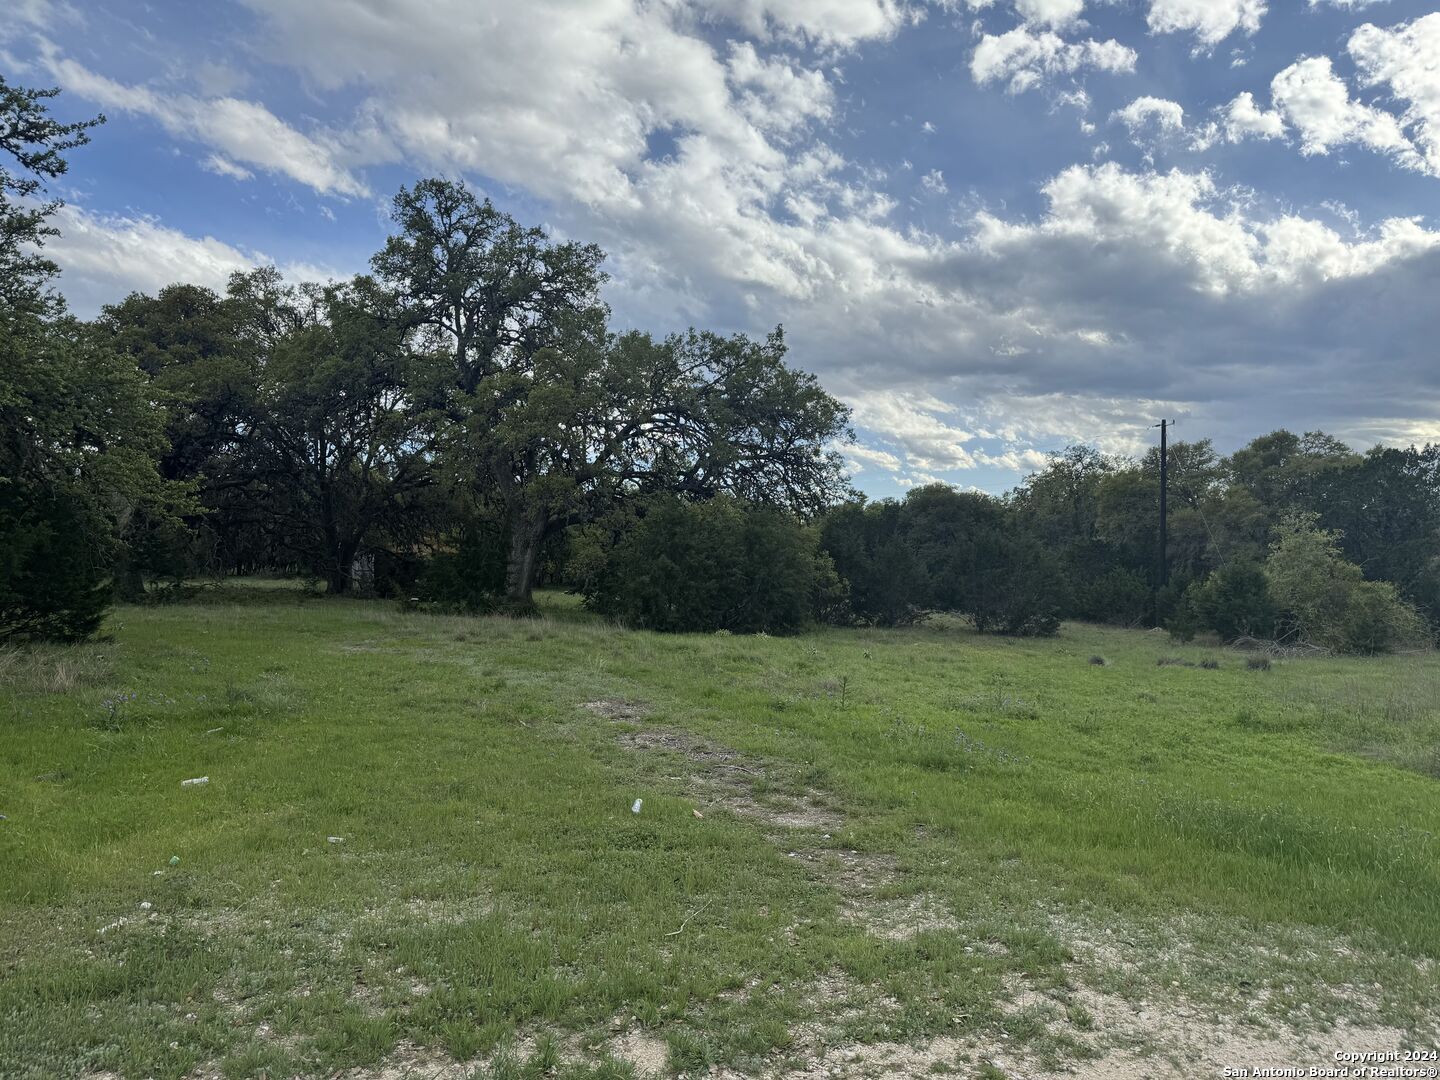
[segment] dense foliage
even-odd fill
[[[936,487],[913,489],[904,500],[848,504],[831,511],[822,525],[823,545],[850,586],[851,609],[860,621],[894,626],[935,610],[966,613],[983,629],[1022,634],[1053,632],[1061,617],[1129,625],[1166,625],[1182,639],[1209,632],[1228,642],[1242,638],[1274,639],[1346,652],[1371,653],[1424,642],[1440,616],[1440,447],[1356,451],[1326,434],[1276,431],[1221,459],[1206,440],[1171,445],[1169,461],[1168,583],[1161,587],[1158,542],[1159,457],[1155,450],[1139,461],[1110,457],[1084,446],[1060,452],[1009,496],[997,498]]]
[[[701,502],[666,496],[651,501],[638,521],[621,533],[585,590],[592,607],[631,626],[666,631],[792,632],[833,613],[843,604],[843,592],[829,558],[819,552],[816,532],[779,507],[751,506],[724,495]]]
[[[234,274],[222,293],[187,283],[121,299],[88,324],[67,315],[43,249],[57,204],[42,197],[96,121],[61,125],[47,113],[53,93],[0,84],[0,638],[78,638],[94,631],[115,592],[139,601],[192,575],[284,570],[325,582],[329,592],[390,595],[448,610],[528,610],[538,582],[568,582],[596,609],[632,625],[668,630],[791,631],[815,620],[899,626],[938,611],[966,615],[980,631],[1019,635],[1054,634],[1063,618],[1170,627],[1177,636],[1259,637],[1366,654],[1424,641],[1440,618],[1440,447],[1357,451],[1325,433],[1271,432],[1222,459],[1206,439],[1170,447],[1167,551],[1158,552],[1159,452],[1134,461],[1071,446],[1003,498],[928,485],[899,500],[863,501],[850,490],[835,447],[847,437],[848,409],[788,363],[780,329],[760,339],[692,329],[661,338],[613,328],[602,298],[604,252],[523,226],[454,180],[424,179],[395,195],[392,234],[363,276],[324,285],[286,282],[273,267]]]
[[[83,144],[96,121],[64,125],[49,117],[46,103],[55,93],[12,87],[0,78],[0,639],[40,637],[72,639],[87,635],[97,627],[111,593],[111,570],[123,546],[127,526],[138,517],[166,520],[182,497],[164,484],[155,467],[165,442],[142,375],[86,326],[69,317],[51,283],[59,268],[43,254],[44,242],[56,232],[50,222],[60,203],[43,200],[44,185],[66,172],[64,152]]]

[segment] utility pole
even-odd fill
[[[1159,508],[1158,582],[1154,600],[1154,621],[1158,627],[1160,621],[1159,602],[1159,591],[1168,585],[1168,530],[1167,526],[1168,510],[1168,452],[1167,437],[1169,421],[1163,418],[1158,425],[1160,432],[1160,475]]]

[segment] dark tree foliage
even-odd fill
[[[1186,591],[1172,626],[1178,637],[1188,639],[1201,631],[1213,632],[1223,641],[1232,641],[1242,637],[1266,639],[1274,636],[1277,613],[1262,563],[1241,559],[1226,565],[1202,581],[1193,582]]]
[[[789,512],[778,507],[748,504],[727,495],[697,502],[668,495],[648,501],[637,523],[624,533],[592,585],[586,601],[595,609],[630,626],[665,631],[715,631],[787,633],[799,630],[835,606],[838,583],[828,559],[818,552],[816,532]]]
[[[1020,534],[1002,539],[994,562],[977,573],[975,587],[964,611],[971,617],[977,630],[1015,636],[1048,636],[1058,633],[1067,585],[1060,564],[1035,537]]]
[[[87,133],[99,120],[65,124],[49,116],[48,108],[57,91],[17,88],[0,79],[0,572],[0,638],[81,638],[96,628],[111,594],[111,575],[126,525],[138,512],[161,518],[172,515],[180,499],[162,483],[154,467],[164,441],[137,370],[71,317],[51,285],[58,268],[42,253],[58,203],[38,201],[45,184],[66,172],[65,152],[86,143]]]
[[[843,488],[839,459],[826,445],[844,433],[848,414],[812,377],[785,366],[783,338],[778,331],[763,342],[694,331],[658,342],[642,334],[611,335],[598,294],[603,254],[596,246],[553,242],[539,229],[525,229],[459,184],[429,179],[397,194],[393,210],[399,231],[374,260],[375,273],[396,291],[420,344],[453,356],[448,384],[434,402],[454,426],[442,449],[449,470],[470,478],[473,494],[510,527],[505,599],[517,610],[529,607],[544,544],[556,531],[594,520],[626,499],[666,490],[707,498],[724,492],[805,512],[820,510]]]
[[[57,205],[40,197],[96,121],[62,124],[47,112],[53,94],[0,83],[0,637],[80,637],[96,628],[115,586],[138,599],[155,580],[262,569],[308,573],[339,594],[361,587],[457,610],[528,610],[537,582],[567,579],[596,608],[633,625],[665,629],[792,630],[814,619],[896,626],[937,611],[963,614],[985,633],[1053,634],[1063,617],[1136,625],[1158,618],[1180,634],[1286,635],[1362,653],[1400,646],[1440,621],[1440,447],[1356,451],[1323,432],[1270,432],[1222,459],[1205,439],[1170,446],[1167,549],[1158,550],[1159,454],[1130,460],[1078,445],[1064,450],[1004,498],[934,485],[868,504],[850,488],[834,447],[850,435],[848,409],[788,362],[784,335],[616,332],[601,297],[603,252],[523,226],[454,180],[428,179],[400,191],[393,203],[395,230],[365,276],[324,286],[287,282],[271,267],[234,275],[224,293],[182,283],[115,303],[90,325],[67,317],[43,249]]]
[[[960,492],[941,484],[913,489],[902,502],[849,503],[827,514],[821,528],[822,545],[849,588],[850,606],[857,620],[880,625],[901,625],[933,611],[968,615],[980,631],[1021,635],[1054,634],[1068,591],[1059,563],[1042,542],[1018,528],[1016,511],[1001,500],[979,493]]]
[[[848,584],[850,608],[858,622],[892,627],[912,622],[925,611],[925,573],[918,557],[907,541],[902,528],[902,505],[892,500],[870,503],[848,502],[825,515],[821,525],[821,543],[842,579]]]

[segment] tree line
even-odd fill
[[[112,598],[155,601],[199,576],[278,570],[323,580],[329,592],[389,596],[442,609],[528,611],[538,583],[579,591],[592,608],[627,624],[664,630],[792,631],[814,622],[901,625],[938,610],[964,614],[982,631],[1048,635],[1067,617],[1134,625],[1157,619],[1177,634],[1292,638],[1363,653],[1423,639],[1440,614],[1440,449],[1355,451],[1326,435],[1275,432],[1222,459],[1205,440],[1171,448],[1170,584],[1157,587],[1157,456],[1132,461],[1073,446],[1003,498],[932,485],[897,500],[867,501],[852,490],[835,447],[850,437],[848,409],[788,362],[780,329],[761,339],[692,329],[665,337],[614,328],[602,297],[604,253],[521,225],[457,181],[430,178],[401,189],[392,202],[393,232],[362,275],[326,284],[288,282],[272,267],[234,274],[223,292],[185,283],[120,299],[90,321],[72,317],[54,286],[58,268],[43,255],[58,204],[43,193],[98,121],[62,125],[48,113],[54,93],[0,82],[0,593],[0,639],[82,638],[95,630]]]

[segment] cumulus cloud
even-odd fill
[[[243,250],[210,236],[194,237],[146,216],[97,214],[72,205],[62,207],[53,220],[61,234],[46,241],[45,253],[61,267],[61,286],[73,310],[86,318],[97,313],[102,305],[116,302],[132,291],[151,293],[179,281],[223,290],[231,274],[274,262],[262,253]],[[341,276],[336,270],[312,265],[289,263],[279,267],[292,280],[323,281]]]
[[[1415,142],[1423,153],[1428,171],[1440,177],[1440,61],[1440,11],[1387,29],[1368,24],[1361,26],[1350,37],[1346,48],[1358,67],[1362,84],[1383,86],[1406,107],[1402,119],[1415,131]]]
[[[1084,6],[1084,0],[1015,0],[1015,7],[1017,12],[1025,22],[1058,30],[1066,29],[1079,23]]]
[[[1355,144],[1394,156],[1403,165],[1413,168],[1422,166],[1421,160],[1395,116],[1388,112],[1352,99],[1347,85],[1333,70],[1332,61],[1327,57],[1306,57],[1277,74],[1271,84],[1271,94],[1276,107],[1300,136],[1302,153],[1309,155],[1326,154],[1336,147]]]
[[[706,0],[705,4],[695,3],[682,6],[693,9],[694,17],[728,20],[756,37],[764,38],[776,35],[807,39],[829,45],[850,46],[867,39],[890,36],[906,20],[907,13],[903,5],[893,0]],[[269,6],[278,0],[259,0]]]
[[[1151,0],[1147,16],[1148,28],[1155,33],[1192,32],[1200,49],[1208,50],[1237,31],[1252,35],[1257,31],[1267,10],[1264,0]]]
[[[1252,93],[1246,91],[1239,94],[1220,110],[1220,129],[1228,142],[1240,142],[1252,137],[1267,140],[1283,137],[1285,130],[1284,120],[1278,110],[1263,110],[1256,103]]]
[[[367,195],[365,185],[337,163],[337,149],[299,132],[258,103],[231,97],[199,98],[190,95],[161,93],[146,87],[126,85],[99,74],[47,46],[44,66],[62,87],[109,110],[149,116],[173,135],[202,143],[216,151],[205,160],[208,168],[239,177],[246,165],[285,175],[323,194]]]
[[[782,135],[792,132],[808,122],[829,117],[833,107],[833,91],[822,72],[800,69],[789,60],[762,58],[751,42],[733,44],[728,62],[730,81],[740,94],[737,106],[746,119],[757,128]]]
[[[1141,96],[1113,113],[1111,119],[1124,125],[1132,141],[1140,146],[1157,136],[1163,138],[1179,135],[1185,131],[1184,108],[1177,102],[1151,96]]]
[[[906,16],[898,5],[830,0],[735,0],[702,7],[687,0],[507,3],[454,0],[368,6],[360,19],[346,0],[247,0],[266,20],[255,44],[267,61],[292,67],[318,95],[338,89],[359,105],[352,126],[309,137],[340,173],[391,162],[522,190],[559,233],[598,240],[612,253],[610,298],[619,322],[759,331],[783,321],[797,361],[853,405],[866,440],[851,461],[908,480],[987,469],[1033,469],[1039,448],[1078,438],[1133,451],[1159,416],[1188,415],[1197,434],[1248,436],[1282,422],[1305,428],[1350,416],[1378,431],[1392,418],[1440,413],[1440,374],[1433,366],[1433,297],[1440,289],[1440,233],[1405,217],[1346,228],[1288,211],[1205,172],[1128,170],[1114,164],[1052,168],[1035,215],[988,207],[977,193],[940,236],[907,224],[881,180],[843,159],[834,128],[844,119],[837,52],[894,33]],[[156,288],[174,278],[215,282],[263,257],[207,238],[186,237],[149,218],[75,213],[53,250],[66,269],[65,285],[111,301],[128,287]],[[1345,89],[1337,124],[1326,73],[1307,68],[1285,84],[1268,111],[1244,93],[1210,117],[1224,138],[1296,136],[1327,148],[1361,142],[1378,131]],[[978,41],[971,75],[1017,93],[1052,78],[1134,69],[1135,52],[1117,42],[1071,41],[1031,25]],[[1386,39],[1366,38],[1364,76],[1422,109],[1426,92]],[[1180,102],[1139,98],[1116,113],[1187,131]],[[219,140],[205,143],[218,171],[275,169]],[[175,94],[115,85],[153,95],[137,113],[172,107]],[[534,56],[546,56],[545,78],[534,77]],[[903,129],[918,139],[918,114]]]
[[[970,65],[972,77],[977,84],[1005,83],[1010,94],[1022,93],[1057,75],[1068,75],[1086,69],[1115,73],[1133,72],[1137,57],[1134,50],[1114,40],[1067,42],[1052,31],[1036,32],[1023,25],[1000,35],[985,34],[976,46]]]

